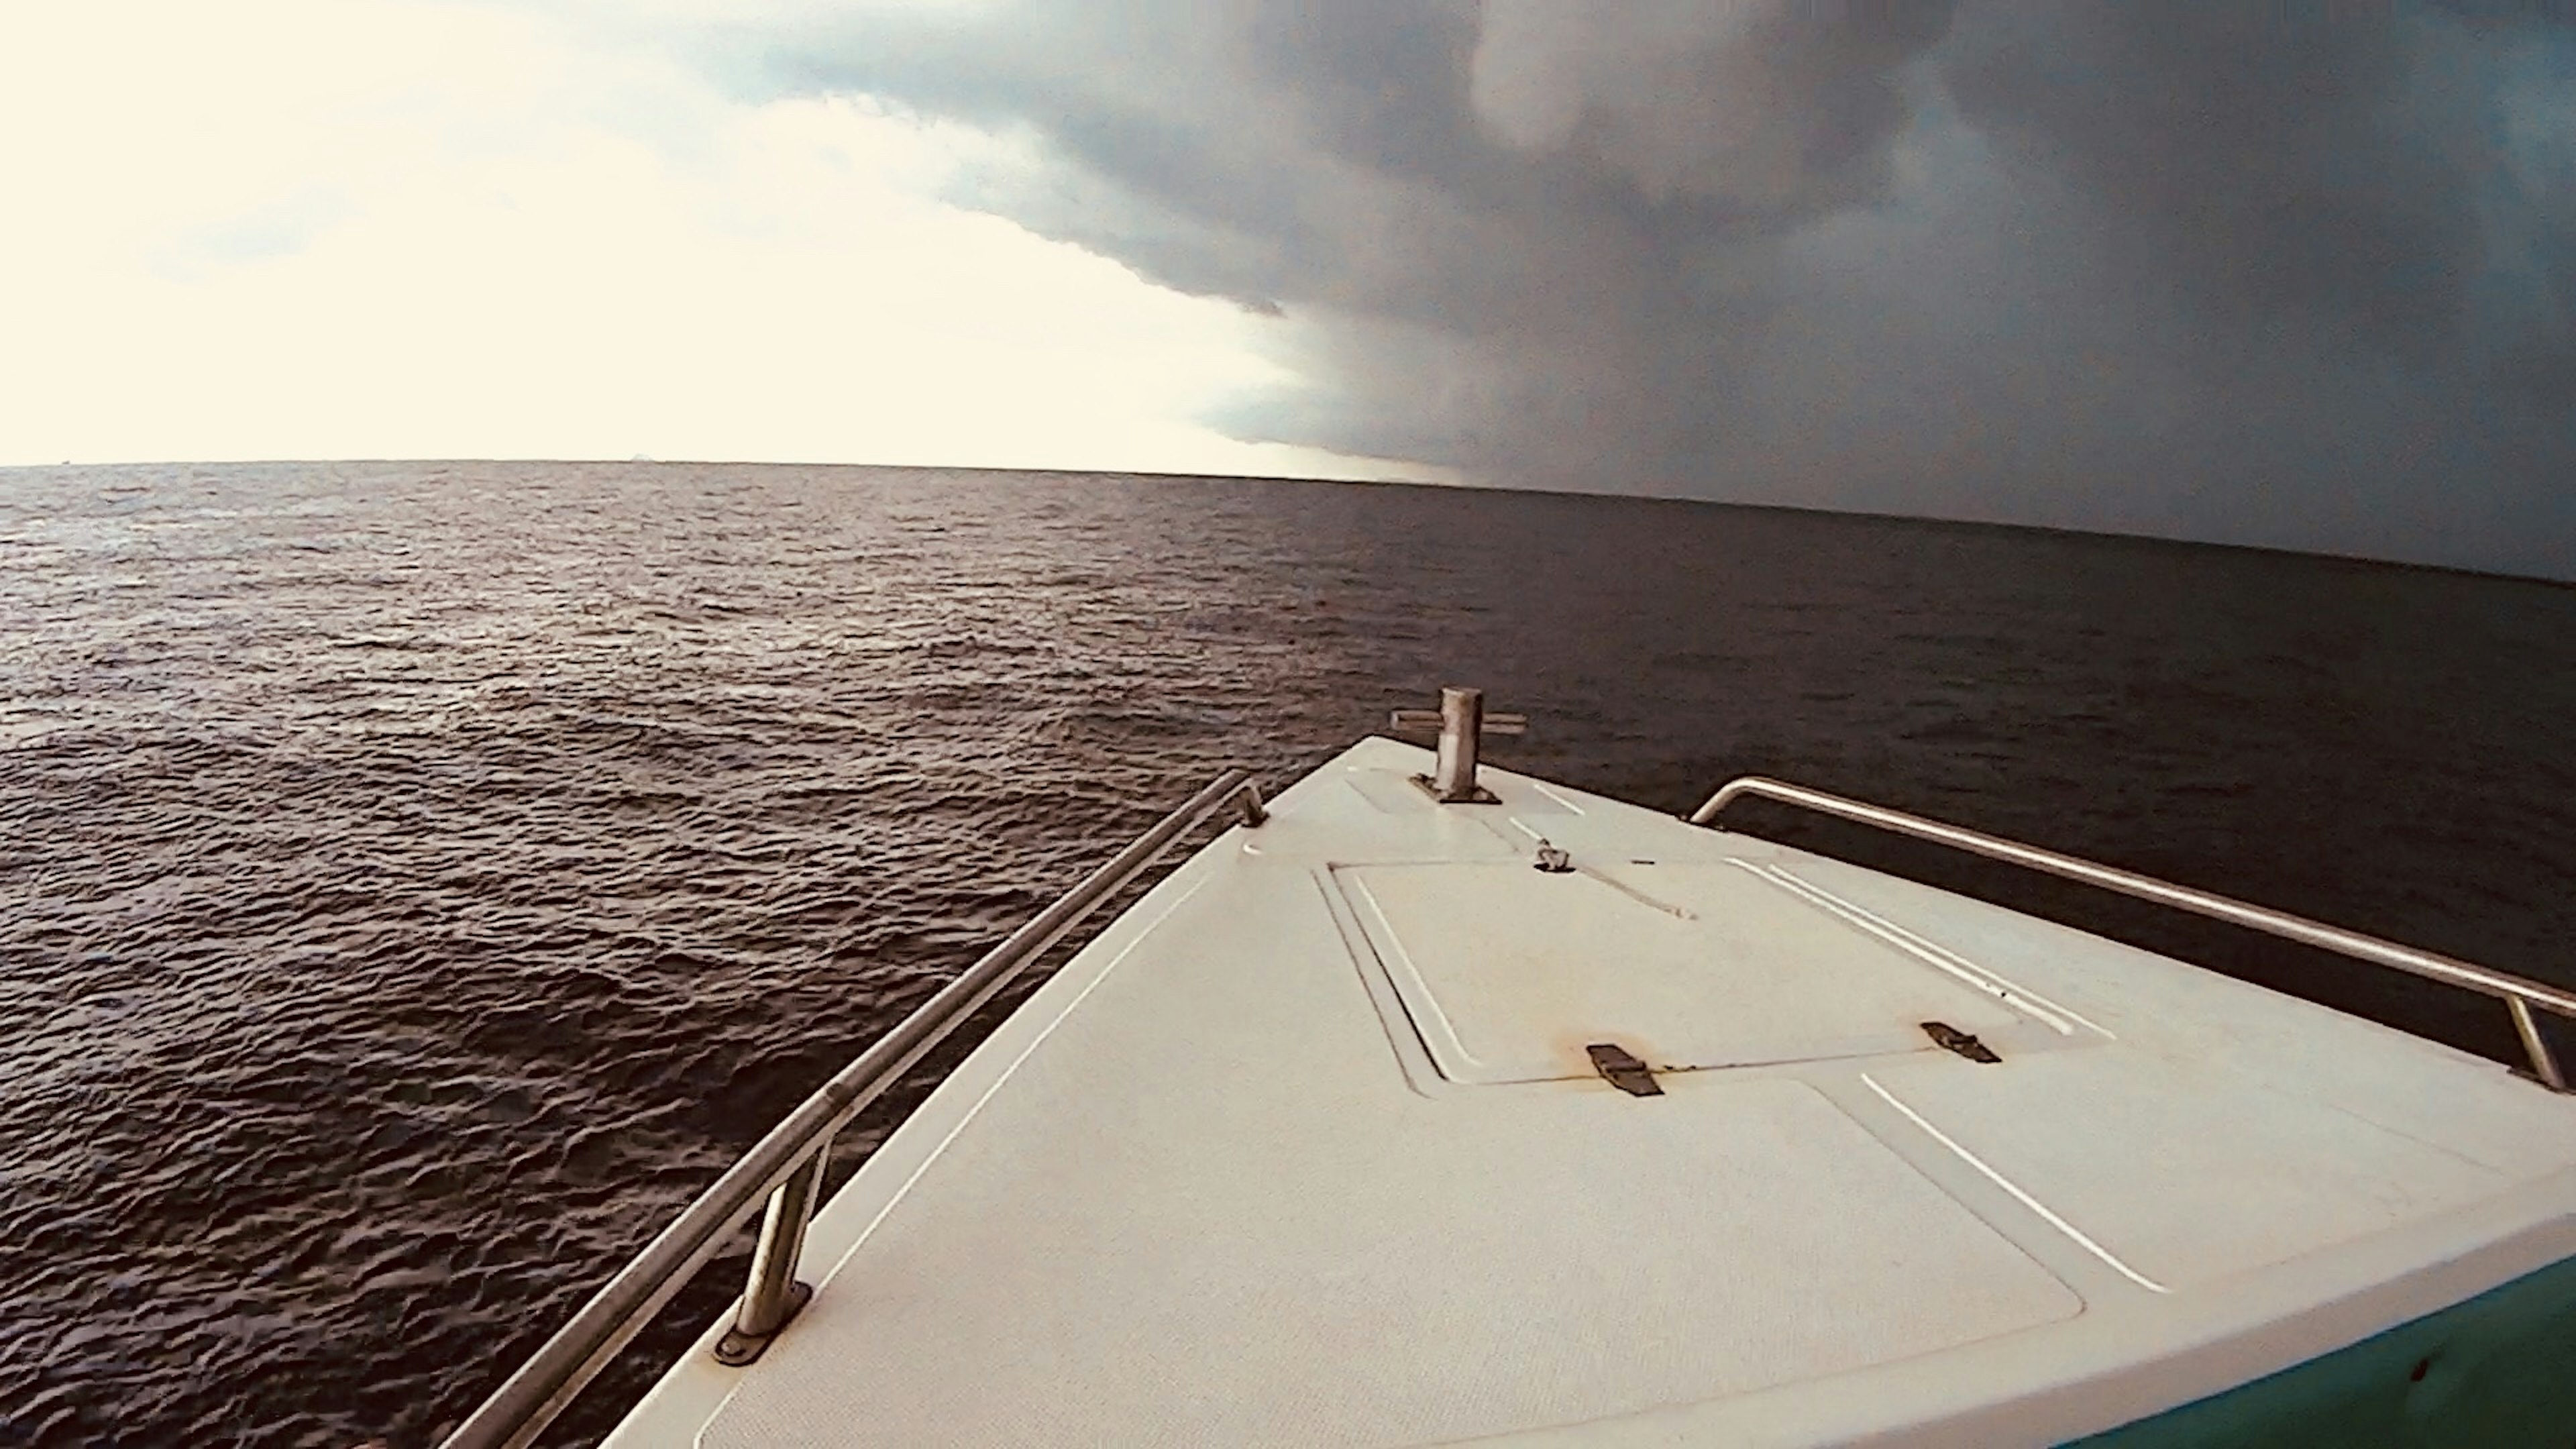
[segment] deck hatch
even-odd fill
[[[2002,1033],[2021,1019],[2008,1006],[1755,874],[1721,862],[1595,865],[1577,856],[1577,868],[1562,874],[1532,872],[1526,860],[1338,867],[1333,873],[1442,1076],[1452,1081],[1482,1083],[1591,1079],[1604,1074],[1592,1047],[1613,1043],[1650,1073],[1932,1050],[1921,1023],[1940,1020],[1966,1035]]]

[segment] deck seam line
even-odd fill
[[[2047,1011],[2056,1013],[2109,1039],[2116,1040],[2117,1034],[2060,1002],[2016,983],[1983,963],[1971,960],[1953,949],[1834,893],[1829,889],[1775,864],[1772,869],[1859,916],[1885,925],[1889,930],[1986,977],[1997,985]]]
[[[2072,1036],[2077,1023],[2111,1040],[2115,1036],[2076,1012],[2002,978],[1981,965],[1912,932],[1775,865],[1749,863],[1740,859],[1729,862],[1770,880],[1969,985],[2035,1017],[2062,1036]]]
[[[1379,959],[1422,1038],[1436,1068],[1445,1079],[1447,1072],[1439,1067],[1440,1051],[1432,1039],[1435,1034],[1454,1052],[1458,1061],[1475,1069],[1485,1064],[1467,1048],[1456,1027],[1439,1008],[1438,999],[1411,956],[1395,926],[1365,880],[1354,870],[1348,874],[1348,882],[1380,929],[1371,933],[1365,920],[1359,922],[1365,935],[1370,937],[1373,950],[1381,938],[1387,950]],[[1431,1020],[1425,1022],[1413,1009],[1405,990],[1408,981],[1428,1011]],[[1405,977],[1399,981],[1393,974],[1399,966]],[[1342,880],[1342,870],[1335,868],[1335,880]]]
[[[2082,1018],[2008,982],[1978,964],[1774,864],[1739,863],[1744,868],[1771,879],[1799,895],[1981,991],[2028,1011],[2061,1035],[2073,1035],[2072,1022]],[[2082,1024],[2101,1030],[2088,1021]]]
[[[1020,1068],[1122,963],[1213,877],[1205,873],[1129,941],[1011,1060],[889,1196],[819,1282],[818,1293],[863,1249],[892,1211],[904,1201],[923,1175],[932,1167]]]
[[[2081,1247],[2135,1283],[2157,1294],[2169,1294],[2174,1290],[2142,1274],[1946,1134],[1889,1091],[1864,1071],[1859,1080],[1890,1106],[1948,1150],[1997,1185]]]

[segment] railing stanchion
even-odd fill
[[[1247,779],[1239,787],[1235,801],[1240,822],[1246,829],[1257,829],[1267,822],[1268,812],[1258,784]]]
[[[2518,1033],[2539,1079],[2551,1088],[2563,1091],[2567,1089],[2567,1082],[2525,999],[2519,996],[2508,996],[2506,1001]]]
[[[770,1195],[765,1208],[745,1290],[731,1329],[721,1338],[713,1354],[721,1362],[737,1367],[756,1361],[774,1337],[811,1297],[812,1288],[796,1278],[805,1236],[820,1195],[831,1142],[828,1132],[819,1140],[811,1156]]]

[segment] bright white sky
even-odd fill
[[[430,457],[729,459],[1392,476],[1421,471],[1227,439],[1194,420],[1283,378],[1276,321],[1155,288],[1113,263],[931,199],[943,175],[992,141],[837,99],[740,104],[665,57],[549,15],[441,0],[12,0],[0,6],[0,462]]]

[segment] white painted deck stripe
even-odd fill
[[[1527,782],[1534,790],[1561,805],[1574,814],[1580,816],[1587,813],[1580,804],[1542,782],[1533,779]]]

